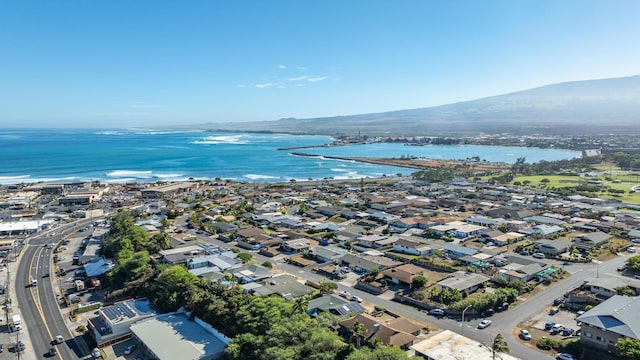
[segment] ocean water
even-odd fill
[[[319,145],[331,142],[331,138],[323,136],[241,133],[215,133],[199,131],[167,131],[134,129],[112,130],[65,129],[45,130],[5,130],[0,130],[0,184],[94,180],[117,183],[134,182],[176,181],[190,179],[228,179],[245,182],[273,182],[329,178],[338,179],[354,179],[399,174],[407,175],[417,170],[347,161],[331,160],[320,157],[304,157],[292,155],[290,151],[276,150],[283,147]],[[324,148],[314,148],[293,150],[317,155],[377,157],[400,157],[404,155],[438,159],[462,159],[477,156],[484,160],[512,163],[524,156],[528,162],[565,159],[581,156],[575,151],[511,147],[471,146],[405,146],[401,144],[377,143],[364,145]]]

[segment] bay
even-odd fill
[[[412,173],[416,170],[348,161],[331,160],[319,157],[293,156],[290,151],[282,151],[277,148],[319,145],[331,142],[331,138],[324,136],[248,133],[215,133],[200,131],[167,131],[136,129],[99,130],[79,129],[2,129],[0,133],[0,184],[97,180],[116,183],[131,182],[177,181],[189,179],[226,179],[245,182],[274,182],[328,178],[339,179],[350,179]],[[373,157],[399,157],[408,155],[436,159],[462,159],[477,156],[484,160],[512,163],[524,156],[528,162],[565,159],[581,156],[577,151],[512,147],[470,146],[408,146],[392,143],[375,143],[363,145],[314,148],[295,150],[317,155]]]

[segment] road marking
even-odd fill
[[[39,287],[35,285],[35,290],[33,286],[31,288],[32,298],[34,299],[34,303],[42,320],[44,326],[48,334],[50,339],[54,339],[53,338],[51,331],[49,328],[45,318],[40,299],[39,291]],[[33,270],[33,262],[36,257],[36,252],[42,252],[42,247],[38,251],[34,252],[34,255],[31,259],[29,267]],[[56,354],[59,359],[62,360],[60,353],[56,350]],[[38,263],[39,259],[40,255],[38,255]],[[32,274],[28,275],[32,278]],[[36,302],[35,300],[39,300]],[[35,296],[34,294],[35,291]]]

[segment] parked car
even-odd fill
[[[558,353],[556,357],[557,360],[576,360],[575,358],[572,354],[566,353]]]
[[[350,297],[352,295],[347,291],[344,290],[339,292],[339,296],[346,298]]]
[[[545,259],[545,254],[541,253],[535,253],[531,255],[533,256],[532,257],[539,259]]]
[[[559,311],[560,310],[556,307],[552,307],[549,312],[550,315],[554,315],[558,313]]]
[[[635,253],[636,251],[635,247],[633,246],[627,248],[627,252],[631,253]]]
[[[554,298],[553,305],[555,305],[556,306],[561,304],[565,302],[564,298],[556,298],[555,300]]]
[[[94,359],[101,358],[102,356],[102,355],[99,349],[98,348],[94,348],[91,354],[92,355]]]
[[[483,329],[491,325],[492,321],[490,320],[485,320],[487,319],[483,320],[478,324],[478,328],[481,329]]]
[[[124,354],[128,355],[132,353],[136,348],[136,347],[135,343],[134,345],[131,345],[126,348]]]
[[[64,338],[60,335],[56,335],[54,341],[56,344],[60,344],[64,342]]]
[[[554,322],[547,322],[546,321],[544,330],[550,330],[557,324]]]
[[[574,334],[574,329],[567,327],[565,327],[562,331],[562,335],[565,336],[570,336]]]
[[[528,330],[524,329],[521,329],[520,333],[520,337],[524,340],[529,340],[531,339],[531,335]]]
[[[354,295],[352,295],[351,298],[352,301],[355,301],[360,303],[364,300],[358,296]]]
[[[443,316],[444,314],[444,310],[436,308],[434,309],[429,310],[429,314],[436,316]]]
[[[551,332],[553,333],[557,333],[560,332],[564,330],[565,326],[561,324],[556,324],[551,328]]]
[[[582,310],[580,312],[579,310],[576,314],[576,318],[584,314],[586,312]]]

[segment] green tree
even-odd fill
[[[630,270],[634,272],[640,272],[640,255],[637,255],[630,257],[627,261],[629,269]]]
[[[237,258],[241,260],[243,263],[247,263],[248,262],[253,258],[252,254],[248,253],[241,253],[237,255]]]
[[[332,293],[336,290],[338,289],[338,285],[334,282],[323,280],[322,280],[319,285],[320,285],[319,289],[321,294],[323,294],[323,295]]]
[[[309,302],[307,298],[303,296],[302,296],[295,299],[292,305],[292,312],[295,313],[306,313],[308,309]]]
[[[492,356],[493,360],[495,360],[496,357],[498,353],[508,353],[509,349],[508,345],[505,340],[501,334],[497,334],[495,338],[494,338],[491,346]]]
[[[427,280],[424,276],[420,275],[418,275],[413,278],[411,286],[412,289],[419,289],[423,287],[427,284]]]
[[[636,295],[634,289],[627,285],[623,285],[625,286],[620,286],[615,288],[616,293],[617,295],[628,296],[634,296]]]
[[[615,348],[617,353],[622,359],[629,360],[640,360],[640,340],[635,339],[631,338],[621,338],[616,341]]]
[[[151,294],[150,299],[162,312],[170,312],[175,310],[188,303],[189,295],[200,283],[200,279],[196,276],[187,271],[185,267],[176,265],[168,268],[161,272],[154,283],[151,287]]]
[[[407,355],[403,350],[398,347],[392,346],[387,346],[381,345],[373,348],[369,347],[365,347],[361,349],[354,351],[345,357],[345,360],[401,360],[410,359]]]
[[[365,340],[364,339],[364,336],[367,332],[368,331],[366,327],[361,323],[359,321],[355,321],[353,325],[350,329],[352,338],[357,349],[361,348],[361,341]]]

